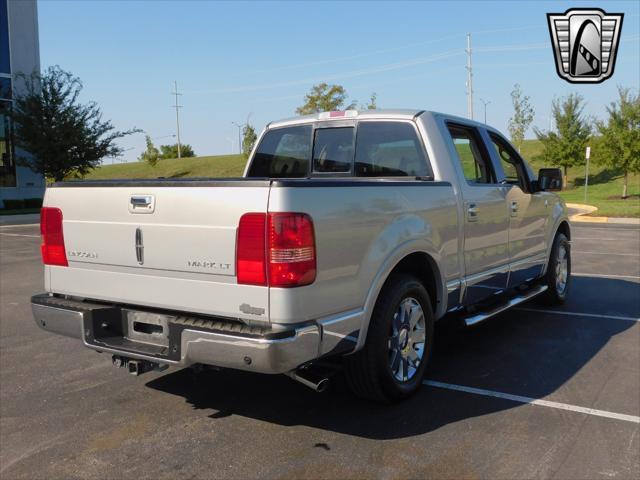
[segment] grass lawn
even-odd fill
[[[168,178],[197,177],[237,177],[242,175],[246,161],[242,155],[226,155],[222,156],[208,156],[184,158],[180,160],[174,159],[161,159],[154,168],[143,162],[135,162],[102,166],[97,168],[84,178],[89,180],[110,179],[153,178],[163,177]]]
[[[136,162],[103,166],[96,169],[84,178],[93,180],[123,178],[157,178],[210,177],[214,178],[237,177],[242,175],[246,161],[242,155],[225,155],[160,160],[154,168],[143,162]],[[631,176],[629,180],[629,198],[625,200],[619,198],[622,191],[622,174],[606,170],[593,161],[590,166],[588,203],[599,208],[593,215],[640,217],[640,175]],[[584,166],[571,168],[568,173],[569,187],[560,194],[567,202],[584,203]],[[537,140],[525,140],[521,148],[521,153],[535,171],[546,166],[536,159],[542,149],[542,144]]]
[[[626,217],[640,217],[640,175],[630,176],[628,186],[628,196],[625,200],[621,198],[623,182],[622,175],[616,177],[605,183],[592,183],[590,174],[587,202],[584,201],[584,181],[583,177],[578,179],[581,186],[575,186],[559,193],[567,202],[576,203],[585,203],[598,207],[598,210],[591,215],[597,216]]]

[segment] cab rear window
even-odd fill
[[[430,175],[426,156],[414,126],[410,122],[387,121],[361,121],[354,127],[318,127],[314,129],[311,125],[288,127],[270,130],[264,136],[258,147],[248,173],[248,177],[291,178],[330,174],[348,177],[391,177],[406,176],[413,177]]]
[[[304,177],[308,175],[311,152],[311,139],[312,129],[310,125],[291,127],[270,130],[264,136],[257,149],[248,174],[249,177],[291,178]]]

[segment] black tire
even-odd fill
[[[548,289],[540,298],[542,303],[548,305],[559,305],[564,303],[568,294],[571,282],[571,258],[570,243],[568,239],[564,234],[559,232],[554,239],[545,276],[543,278],[543,284],[547,285]],[[558,282],[558,265],[560,261],[559,253],[562,248],[566,253],[567,268],[566,279],[564,283],[564,287],[562,287],[562,282]]]
[[[413,276],[401,274],[390,276],[377,300],[368,329],[366,343],[360,351],[344,357],[346,378],[351,389],[358,397],[385,403],[395,402],[407,397],[420,388],[433,347],[434,317],[429,296],[424,286]],[[423,310],[425,340],[422,358],[411,378],[401,381],[395,378],[390,365],[390,336],[395,313],[405,299],[415,299]]]

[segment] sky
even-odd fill
[[[551,100],[577,91],[586,101],[585,114],[598,118],[606,116],[605,106],[617,97],[617,85],[640,89],[640,1],[547,2],[543,1],[355,2],[307,2],[121,1],[38,1],[41,69],[56,64],[83,80],[82,101],[95,101],[117,129],[141,128],[158,144],[175,143],[176,124],[172,82],[178,82],[181,141],[192,145],[197,155],[225,154],[238,151],[238,125],[248,121],[259,131],[270,121],[293,116],[312,85],[323,81],[344,86],[351,100],[364,105],[375,91],[379,108],[417,108],[467,116],[465,34],[472,33],[474,103],[475,119],[484,119],[483,99],[487,103],[487,122],[506,133],[512,110],[510,94],[515,83],[520,84],[535,110],[534,127],[549,128]],[[556,73],[545,14],[561,12],[574,7],[599,7],[610,13],[625,13],[614,76],[600,85],[574,85],[559,78]],[[144,149],[144,134],[136,134],[118,141],[126,151],[120,161],[134,161]],[[527,138],[535,136],[530,128]]]

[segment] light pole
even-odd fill
[[[244,126],[243,124],[239,124],[236,122],[230,122],[238,128],[238,142],[239,154],[243,153],[242,152],[241,130]]]
[[[231,137],[227,137],[227,139],[230,143],[230,151],[231,155],[233,153],[234,143],[235,143],[233,139]]]
[[[181,150],[180,133],[179,112],[179,108],[182,108],[182,106],[178,105],[178,96],[183,95],[178,92],[177,81],[174,81],[174,90],[171,94],[175,96],[175,103],[174,107],[176,111],[176,129],[177,137],[178,155],[178,159],[181,159]]]
[[[484,99],[480,98],[481,102],[483,103],[484,109],[484,122],[486,125],[487,121],[487,115],[486,117],[487,109],[487,105],[491,103],[491,101],[485,101]]]

